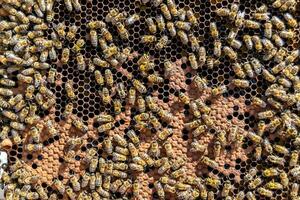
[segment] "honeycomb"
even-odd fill
[[[137,0],[36,0],[1,0],[0,13],[0,60],[1,64],[0,73],[0,147],[9,154],[9,166],[2,165],[4,172],[0,178],[5,191],[5,199],[154,199],[227,199],[246,200],[263,199],[300,199],[299,190],[300,168],[299,164],[300,128],[299,32],[300,5],[297,0]]]

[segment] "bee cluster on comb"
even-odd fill
[[[299,26],[300,2],[292,0],[100,0],[3,0],[0,9],[0,149],[8,152],[9,166],[3,165],[1,180],[7,200],[28,199],[54,200],[59,199],[83,200],[102,199],[170,199],[189,200],[193,199],[210,200],[300,199],[299,189],[300,165],[299,159],[300,139],[300,82],[299,78],[300,36]]]

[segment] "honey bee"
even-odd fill
[[[263,77],[268,81],[272,83],[274,83],[276,81],[276,77],[272,74],[266,69],[263,69],[262,72]]]
[[[268,119],[274,117],[274,116],[276,113],[272,110],[268,110],[266,111],[260,112],[257,114],[259,119]]]
[[[227,39],[227,41],[230,41],[236,38],[237,35],[239,30],[237,28],[233,28],[233,30],[232,28],[228,34]]]
[[[229,19],[233,21],[236,17],[239,9],[239,5],[234,3],[234,4],[231,5],[230,12],[228,18],[229,16]]]
[[[190,107],[194,116],[197,118],[200,118],[201,116],[201,114],[198,108],[198,104],[197,106],[196,102],[190,102]]]
[[[251,168],[253,169],[250,169],[248,173],[244,176],[244,181],[247,182],[252,181],[254,177],[257,173],[257,169],[255,168]]]
[[[205,64],[206,60],[206,51],[205,47],[200,47],[198,52],[199,62],[199,66],[201,67]]]
[[[105,105],[109,104],[111,101],[111,97],[109,91],[105,86],[102,90],[101,95],[102,100],[104,104]]]
[[[112,183],[110,187],[110,191],[115,192],[116,192],[123,183],[120,179],[118,179]]]
[[[220,40],[215,40],[214,43],[214,54],[216,57],[220,57],[221,55],[221,49],[222,45]]]
[[[66,7],[69,12],[72,12],[73,9],[72,2],[71,0],[64,0],[64,3]]]
[[[97,36],[98,38],[96,30],[92,29],[90,31],[90,37],[91,43],[93,47],[97,47],[98,45],[98,40]]]
[[[110,122],[106,123],[102,125],[99,126],[97,130],[98,130],[99,133],[105,132],[110,130],[114,127],[114,123]]]
[[[169,112],[165,110],[161,109],[159,109],[158,113],[157,113],[159,117],[163,120],[168,122],[172,121],[173,117],[173,115]]]
[[[17,77],[17,79],[21,82],[28,84],[31,84],[33,82],[33,78],[29,76],[25,76],[22,74],[18,74]],[[4,89],[4,87],[2,93],[5,93],[10,94],[9,89]],[[10,96],[9,94],[8,96]]]
[[[33,67],[36,69],[46,69],[50,68],[50,65],[49,64],[44,62],[45,63],[35,62],[34,61]]]
[[[193,140],[193,142],[191,144],[191,152],[198,152],[202,153],[206,152],[206,150],[207,146],[204,145],[199,143],[197,140]]]
[[[157,24],[158,29],[162,32],[165,31],[166,24],[165,23],[164,19],[162,15],[157,15],[155,19]]]
[[[279,37],[283,37],[282,38],[290,40],[294,38],[295,37],[295,33],[291,30],[285,30],[281,31],[279,35],[281,36]]]
[[[264,186],[268,189],[273,190],[282,190],[283,189],[283,185],[281,183],[277,182],[276,182],[273,180],[269,182]]]
[[[192,133],[194,137],[197,137],[204,133],[207,129],[207,126],[205,125],[199,125]]]
[[[40,185],[38,185],[37,187],[36,185],[36,190],[39,195],[41,199],[46,200],[44,199],[48,199],[48,196],[44,188]]]
[[[246,75],[243,70],[240,64],[241,63],[234,63],[232,66],[232,68],[235,73],[239,78],[243,79],[247,76]],[[251,66],[250,67],[251,69]]]
[[[106,59],[110,59],[109,58],[113,60],[115,60],[111,57],[118,54],[118,48],[113,44],[111,44],[108,48],[103,51],[104,54]],[[106,60],[109,62],[112,62],[108,60]],[[93,63],[97,65],[95,62]],[[100,64],[102,63],[98,63]],[[105,64],[101,64],[103,65]],[[98,65],[100,66],[102,65],[100,65]]]
[[[230,46],[236,49],[240,49],[242,46],[242,42],[236,39],[233,39],[229,41]]]
[[[114,135],[113,138],[114,141],[119,145],[123,147],[126,147],[127,145],[127,141],[125,139],[118,135]]]
[[[136,100],[136,90],[134,88],[130,88],[128,94],[128,101],[129,105],[134,105]]]
[[[81,11],[81,5],[79,1],[77,0],[71,0],[74,8],[76,12],[77,10],[77,12]]]
[[[83,71],[85,70],[86,66],[85,60],[82,54],[80,52],[78,55],[77,53],[76,60],[77,62],[77,66],[78,70]]]
[[[162,164],[158,169],[158,174],[163,174],[171,168],[171,166],[168,160],[165,160]]]
[[[272,191],[262,187],[259,187],[257,190],[258,193],[263,196],[271,198],[273,196],[273,192]]]
[[[115,152],[119,153],[123,155],[128,156],[129,154],[129,150],[127,148],[123,148],[123,147],[118,146],[116,147],[115,148]]]
[[[75,25],[72,26],[71,27],[70,25],[69,30],[66,35],[66,39],[70,41],[74,39],[76,34],[78,30],[78,27]]]
[[[119,187],[118,192],[121,192],[119,193],[124,194],[128,189],[132,187],[132,185],[131,180],[128,180],[124,181],[122,186],[120,186],[120,189]]]
[[[62,56],[61,61],[63,64],[67,64],[69,60],[70,52],[71,51],[67,48],[64,48],[62,51]]]
[[[54,179],[53,184],[57,190],[58,190],[60,194],[64,194],[65,192],[65,187],[63,183],[58,179]]]
[[[171,9],[170,11],[168,7],[166,4],[162,3],[161,5],[160,3],[160,9],[163,15],[167,20],[171,20],[172,16],[171,15],[171,11],[170,13]],[[174,14],[178,13],[176,12],[177,10],[175,5],[173,7],[172,5],[172,10],[173,14],[172,12],[173,15],[175,11],[176,13]],[[170,2],[167,3],[170,5]]]
[[[122,105],[120,100],[116,99],[113,101],[114,111],[116,115],[117,115],[121,113],[122,109]]]
[[[19,117],[18,119],[18,115],[11,111],[7,110],[3,110],[2,113],[3,116],[13,121],[18,121]]]
[[[239,28],[242,27],[242,26],[244,22],[244,20],[245,12],[238,11],[238,12],[236,16],[235,22],[235,26]]]
[[[134,14],[130,16],[125,20],[125,25],[128,26],[132,25],[136,22],[140,20],[140,16],[138,14]]]
[[[269,169],[265,169],[263,172],[263,176],[267,177],[278,176],[279,175],[279,171],[275,168],[267,168]]]
[[[221,183],[221,181],[217,178],[211,177],[209,177],[205,179],[205,183],[210,186],[216,189],[218,189]]]
[[[266,61],[271,60],[277,53],[277,49],[275,48],[271,49],[273,50],[267,51],[266,50],[264,57],[263,55],[263,60]]]
[[[168,36],[165,35],[163,36],[159,39],[157,44],[155,46],[156,49],[159,50],[163,49],[169,42]]]
[[[55,81],[56,73],[57,73],[56,69],[52,68],[50,68],[50,71],[49,69],[47,80],[48,82],[53,84]]]
[[[256,178],[250,182],[248,187],[250,187],[248,188],[252,190],[255,189],[263,183],[263,180],[260,178],[258,177]]]
[[[269,155],[267,158],[268,161],[274,164],[277,164],[283,166],[285,163],[285,159],[274,155]]]
[[[178,30],[177,33],[177,34],[179,38],[182,43],[182,44],[187,45],[188,43],[188,35],[186,34],[187,33],[182,30]]]
[[[232,82],[236,87],[244,88],[248,88],[250,84],[248,80],[238,79],[233,79]]]
[[[295,167],[297,165],[299,158],[299,152],[296,150],[295,150],[291,152],[291,156],[289,164],[290,167]]]
[[[273,107],[278,110],[283,110],[283,106],[280,102],[275,100],[275,99],[270,97],[270,98],[267,99],[267,102]]]
[[[191,24],[189,22],[177,21],[176,23],[175,21],[175,26],[179,29],[181,29],[185,31],[189,31],[191,28]]]
[[[76,53],[80,51],[81,51],[82,47],[85,45],[85,41],[82,39],[78,39],[75,43],[73,47],[72,46],[72,51]]]
[[[212,97],[213,96],[218,96],[227,92],[227,87],[225,85],[221,85],[223,86],[216,87],[211,90]]]
[[[32,100],[33,98],[35,89],[33,85],[29,85],[26,87],[25,94],[25,98],[29,100]]]
[[[110,87],[114,86],[113,85],[113,81],[114,82],[112,73],[110,69],[106,69],[105,72],[105,78],[106,84]],[[121,96],[124,98],[125,98],[126,94],[126,93]],[[123,90],[124,92],[124,87]]]
[[[287,23],[290,27],[295,28],[298,26],[298,23],[296,19],[289,13],[284,13],[283,16]]]
[[[139,80],[135,79],[132,81],[133,85],[138,92],[142,94],[145,94],[147,91],[146,87],[139,81]]]
[[[71,115],[73,111],[73,104],[72,103],[68,103],[65,107],[65,109],[62,116],[65,118]]]
[[[16,121],[11,121],[10,123],[10,127],[16,130],[22,131],[25,130],[25,125],[23,123],[15,122]]]
[[[270,142],[266,137],[263,141],[264,148],[266,152],[271,153],[273,153],[273,148]]]
[[[211,159],[206,156],[203,156],[200,161],[204,164],[212,168],[214,168],[214,169],[219,167],[219,164],[215,161]]]
[[[82,176],[81,184],[81,188],[86,188],[84,187],[88,186],[90,179],[90,174],[88,173],[84,173]]]
[[[271,121],[268,126],[268,130],[272,133],[281,125],[282,121],[279,117],[274,117]],[[270,103],[270,101],[267,101],[271,104],[269,105],[272,105],[272,107],[274,103],[272,102]]]
[[[269,21],[270,19],[270,13],[264,12],[265,13],[255,12],[257,13],[253,13],[253,15],[252,15],[254,19],[261,21]]]
[[[65,88],[68,98],[71,98],[69,99],[73,100],[77,97],[76,96],[74,92],[73,83],[72,81],[67,81],[65,84]]]
[[[247,137],[256,144],[260,144],[261,143],[263,139],[258,135],[253,132],[249,131],[247,134]]]
[[[152,18],[147,18],[145,21],[148,27],[148,29],[151,34],[155,34],[157,32],[157,28]]]
[[[99,66],[103,68],[106,68],[110,66],[108,62],[103,60],[99,58],[93,58],[93,64],[96,64],[94,65]]]
[[[219,36],[219,34],[216,23],[215,22],[211,22],[210,25],[210,35],[215,39],[217,39]]]
[[[196,76],[194,76],[193,80],[198,89],[201,91],[207,88],[208,87],[207,84],[207,80],[198,76],[197,74]]]
[[[260,41],[262,41],[262,43],[266,49],[266,50],[270,51],[275,48],[274,47],[273,43],[269,40],[270,39],[265,38],[264,38]],[[283,42],[279,36],[277,35],[279,37],[276,37],[276,34],[273,34],[272,38],[278,46],[282,46],[283,44]]]
[[[281,63],[282,66],[284,64],[283,60],[287,53],[286,49],[284,48],[279,48],[279,49],[274,56],[274,61],[277,63]]]
[[[300,51],[298,48],[297,50],[293,50],[286,58],[285,60],[287,64],[293,63],[300,55]]]
[[[273,16],[271,19],[271,21],[275,28],[279,30],[284,30],[285,29],[285,25],[283,21],[276,16]]]
[[[60,38],[64,38],[66,34],[65,30],[66,28],[66,27],[64,23],[60,23],[56,25],[55,28],[55,29],[57,33]]]
[[[229,133],[227,137],[228,137],[228,142],[231,143],[235,141],[236,137],[239,132],[239,127],[238,126],[234,126],[230,128]]]
[[[254,46],[257,51],[257,52],[261,52],[263,48],[261,39],[256,35],[254,35],[253,37],[252,35],[252,40],[254,44]]]
[[[49,54],[49,51],[47,50],[43,50],[40,55],[40,61],[42,62],[46,62]]]
[[[252,20],[244,20],[244,25],[246,28],[253,29],[259,29],[261,25],[260,23]]]
[[[186,11],[186,16],[188,20],[189,23],[193,26],[199,25],[198,24],[198,22],[196,17],[191,9],[190,9]],[[179,19],[183,21],[185,20]]]
[[[88,127],[80,120],[78,119],[74,119],[76,120],[72,120],[72,123],[75,127],[76,128],[81,131],[85,133],[88,131]]]
[[[234,61],[237,60],[237,55],[235,51],[231,48],[227,46],[225,46],[224,48],[223,46],[223,51],[226,56],[228,56],[229,59]]]
[[[116,23],[117,30],[121,39],[124,40],[128,40],[129,36],[129,32],[128,31],[125,27],[121,22],[117,22],[117,25]]]
[[[171,129],[165,129],[163,130],[159,132],[158,131],[157,137],[161,140],[163,141],[167,139],[167,137],[168,137],[173,134],[173,130]]]
[[[227,8],[219,8],[215,11],[217,15],[221,17],[225,17],[229,16],[230,12],[231,11]]]
[[[129,137],[133,144],[138,145],[140,141],[139,140],[138,136],[136,134],[133,130],[129,130],[127,133],[128,138]]]
[[[76,196],[77,197],[73,190],[70,186],[68,186],[65,188],[65,192],[70,199],[72,200],[76,200]]]
[[[297,197],[298,196],[299,188],[299,184],[297,183],[292,183],[290,193],[290,197],[293,198]]]
[[[291,152],[285,147],[280,145],[274,144],[273,147],[274,150],[279,153],[285,155],[287,155]]]
[[[129,166],[130,169],[134,171],[140,172],[144,171],[144,167],[141,165],[139,165],[134,163],[130,163]]]
[[[156,36],[152,35],[145,35],[143,36],[142,37],[141,42],[147,44],[152,44],[156,42],[157,40]]]
[[[232,186],[229,180],[227,181],[225,181],[224,186],[221,193],[221,196],[224,197],[228,196],[230,191],[231,191],[232,187]]]
[[[271,39],[272,35],[272,27],[273,27],[272,23],[266,22],[264,25],[264,36],[269,39]]]
[[[41,144],[27,144],[25,147],[25,148],[28,152],[41,151],[43,149],[43,145]]]

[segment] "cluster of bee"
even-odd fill
[[[46,4],[43,0],[39,5],[33,1],[29,1],[23,4],[13,1],[4,2],[1,8],[7,15],[1,18],[0,31],[1,54],[0,91],[1,127],[1,140],[10,138],[14,144],[20,145],[25,139],[20,133],[30,126],[35,124],[41,119],[37,114],[38,109],[47,110],[54,106],[56,101],[54,93],[48,88],[47,83],[53,84],[55,82],[56,70],[49,63],[57,59],[57,50],[61,46],[61,42],[48,39],[45,32],[48,28],[47,22],[51,22],[54,14],[53,7],[54,1],[49,0]],[[37,140],[31,139],[32,143],[28,144],[26,148],[31,151],[41,149],[41,145]],[[52,35],[58,35],[54,31]]]
[[[299,25],[294,15],[297,5],[296,0],[275,0],[269,7],[263,4],[247,17],[238,4],[233,3],[227,8],[220,8],[214,11],[217,17],[228,21],[229,32],[225,39],[221,36],[219,23],[213,21],[209,23],[208,35],[212,38],[213,50],[201,46],[202,42],[194,33],[194,28],[199,25],[197,14],[190,9],[179,8],[173,0],[141,0],[142,4],[149,5],[158,10],[157,15],[145,19],[137,14],[130,14],[112,7],[102,20],[87,21],[87,36],[78,36],[80,27],[75,25],[66,26],[64,22],[56,24],[52,22],[54,15],[54,0],[29,0],[23,1],[5,0],[0,9],[8,15],[0,18],[0,98],[1,140],[9,139],[16,145],[23,145],[26,152],[33,153],[43,151],[44,146],[40,136],[59,137],[60,133],[55,122],[51,120],[41,123],[38,110],[48,110],[56,104],[56,97],[49,85],[56,85],[57,70],[54,63],[58,62],[64,68],[74,56],[79,73],[86,71],[92,74],[99,89],[102,105],[113,107],[113,114],[102,112],[94,118],[99,135],[105,135],[100,148],[88,148],[82,162],[86,169],[83,175],[73,174],[69,177],[67,184],[59,178],[54,178],[51,186],[56,192],[50,192],[40,184],[39,178],[23,167],[26,163],[19,159],[1,174],[1,181],[6,187],[5,199],[45,199],[56,200],[61,195],[72,200],[113,199],[142,199],[143,187],[135,176],[152,170],[160,176],[153,183],[153,190],[160,199],[168,199],[170,194],[180,200],[201,199],[213,200],[217,197],[228,200],[256,200],[257,196],[271,198],[280,190],[287,190],[289,199],[295,200],[300,199],[298,192],[300,172],[299,157],[300,139],[299,135],[300,121],[298,114],[300,107],[300,93],[299,66],[300,49],[292,50],[286,46],[297,36],[295,30]],[[188,175],[186,164],[188,158],[184,155],[176,156],[172,142],[172,136],[175,128],[170,125],[174,118],[172,111],[162,107],[148,91],[148,84],[163,84],[166,77],[171,77],[174,64],[169,60],[165,60],[163,64],[164,77],[157,72],[156,65],[151,56],[146,52],[137,58],[138,71],[143,80],[132,76],[127,84],[115,81],[113,72],[130,59],[132,52],[130,47],[120,47],[118,43],[130,40],[129,28],[145,20],[148,34],[141,36],[141,42],[157,51],[165,49],[175,37],[179,40],[188,51],[187,58],[191,70],[198,71],[205,67],[211,69],[218,67],[223,57],[229,60],[235,76],[230,83],[235,88],[246,89],[251,86],[251,80],[261,76],[269,86],[261,97],[251,98],[252,105],[260,110],[256,113],[257,123],[253,130],[245,130],[235,125],[226,130],[219,130],[211,116],[211,108],[200,99],[192,99],[186,92],[176,90],[178,101],[189,107],[192,118],[184,123],[184,128],[192,134],[188,151],[199,156],[199,165],[218,170],[222,167],[217,160],[225,151],[225,147],[230,145],[236,148],[241,148],[245,140],[250,140],[253,144],[252,158],[259,162],[265,161],[269,166],[259,173],[256,168],[250,169],[240,182],[249,189],[235,193],[233,181],[223,181],[219,176],[210,176],[205,178],[198,174],[194,176]],[[89,128],[80,118],[72,118],[73,104],[77,99],[77,93],[72,80],[67,80],[63,85],[68,100],[61,117],[65,119],[71,118],[72,127],[87,135]],[[115,116],[125,111],[125,104],[137,109],[123,136],[109,133],[115,128]],[[85,144],[85,138],[77,136],[66,141],[63,158],[65,164],[74,162],[77,153]],[[229,91],[226,85],[210,88],[207,80],[196,73],[192,78],[192,82],[200,93],[209,89],[212,98],[216,98]],[[64,0],[63,3],[68,11],[77,13],[81,12],[81,5],[79,0]],[[140,134],[151,134],[154,139],[144,151],[140,151]],[[212,145],[203,144],[200,137],[215,129]],[[89,45],[97,50],[97,55],[87,59],[82,52]],[[239,57],[240,51],[254,54],[246,61]],[[283,138],[279,142],[271,141],[268,134],[275,134]],[[272,16],[269,8],[280,10],[281,16]],[[254,34],[238,34],[245,29],[251,30]],[[284,143],[291,140],[292,148],[287,148]],[[65,46],[65,40],[75,44],[71,47]],[[274,62],[272,68],[264,64]],[[117,36],[110,31],[116,29]],[[27,138],[22,134],[28,131]]]

